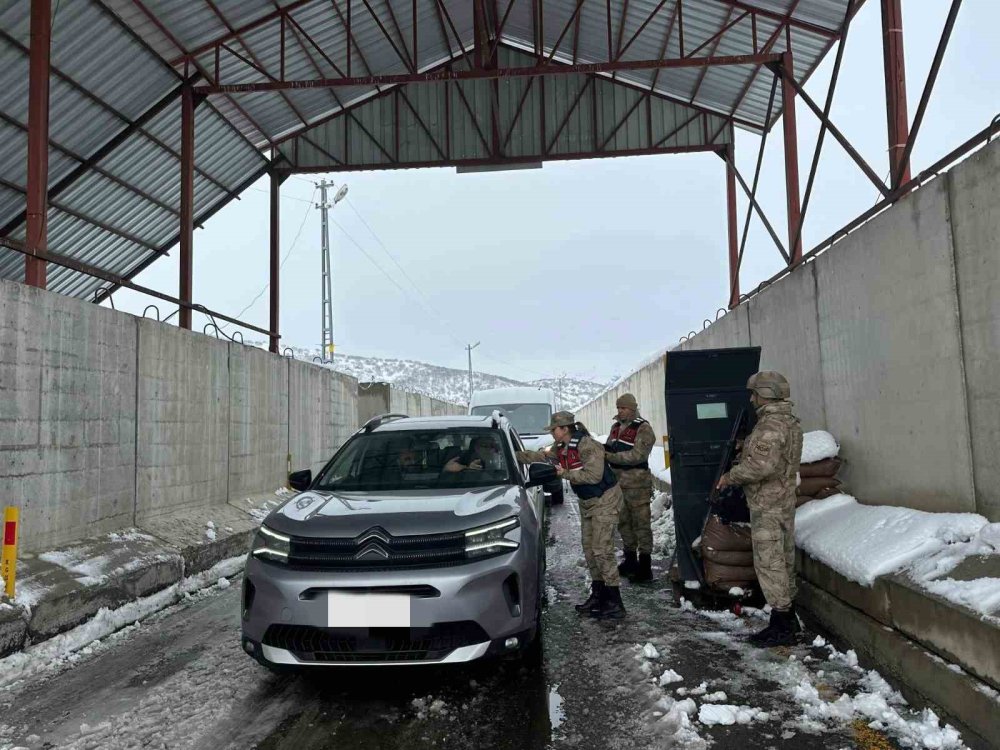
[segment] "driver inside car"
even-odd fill
[[[502,458],[499,447],[493,437],[475,437],[471,442],[469,450],[450,460],[443,467],[444,473],[457,473],[468,470],[476,471],[502,469]]]

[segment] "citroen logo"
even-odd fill
[[[371,542],[363,547],[363,549],[355,555],[355,559],[361,559],[372,556],[378,556],[388,560],[389,554],[383,545],[378,542]]]
[[[388,545],[390,541],[390,537],[384,530],[379,527],[373,527],[362,534],[356,543],[360,546],[363,546],[370,542],[375,541],[381,542],[384,545]]]

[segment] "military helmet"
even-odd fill
[[[788,399],[790,395],[790,388],[787,378],[775,371],[761,371],[748,378],[747,387],[750,391],[757,393],[760,397],[772,399]]]

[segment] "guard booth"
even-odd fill
[[[746,417],[740,438],[748,434],[755,422],[755,414],[750,404],[746,382],[759,369],[760,347],[668,352],[666,359],[665,392],[676,541],[676,556],[679,578],[683,581],[702,581],[700,563],[692,552],[692,545],[702,533],[709,510],[708,497],[717,479],[722,460],[741,410],[745,411]]]

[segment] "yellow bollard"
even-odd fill
[[[662,436],[662,440],[664,453],[664,458],[665,468],[668,469],[670,468],[670,456],[668,442],[668,436]]]
[[[2,554],[0,554],[0,575],[5,583],[5,593],[8,598],[13,599],[15,592],[17,537],[17,529],[19,517],[19,508],[7,506],[4,511],[4,518],[2,544]]]

